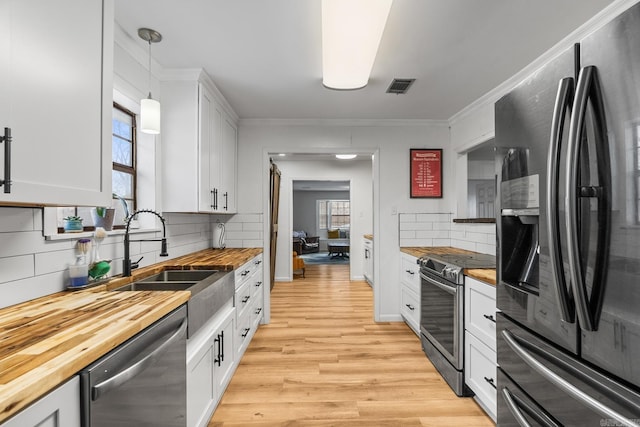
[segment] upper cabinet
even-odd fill
[[[163,162],[163,211],[175,212],[236,213],[236,177],[237,127],[234,121],[214,96],[201,72],[199,79],[186,79],[166,80],[162,82],[163,128],[162,140]]]
[[[10,128],[12,137],[10,148],[10,193],[4,193],[6,186],[0,187],[0,205],[105,205],[111,202],[111,129],[113,50],[113,0],[60,0],[53,2],[45,0],[3,0],[0,4],[0,57],[4,58],[0,64],[0,135],[4,135],[4,128]],[[5,150],[7,143],[3,141],[0,145],[0,180],[6,179]]]

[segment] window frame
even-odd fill
[[[351,221],[351,208],[349,199],[318,199],[317,202],[316,210],[318,230],[350,229]],[[349,212],[348,216],[349,220],[347,224],[337,226],[333,224],[331,220],[333,215],[331,215],[331,204],[336,202],[343,203],[348,203]],[[322,215],[320,211],[322,203],[326,204],[326,227],[323,227],[321,221]]]
[[[135,113],[115,101],[113,103],[113,108],[118,110],[130,116],[132,125],[131,139],[132,157],[132,166],[128,166],[114,161],[112,163],[112,172],[116,171],[132,175],[132,199],[122,198],[125,200],[131,200],[131,212],[135,212],[137,208],[137,199],[138,201],[137,192],[137,160],[138,156],[137,151],[137,117]],[[124,226],[118,226],[118,228],[124,228]],[[112,138],[116,135],[112,133]]]

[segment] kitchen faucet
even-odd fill
[[[161,241],[161,251],[159,256],[164,257],[168,256],[167,248],[165,220],[161,215],[153,210],[147,209],[144,209],[133,212],[126,220],[126,229],[124,239],[124,248],[123,271],[122,276],[124,277],[131,276],[131,270],[139,267],[139,263],[143,257],[142,257],[135,262],[132,262],[130,258],[130,242]],[[131,220],[140,213],[150,213],[156,215],[161,220],[163,229],[163,237],[160,239],[142,239],[130,240],[129,233]]]

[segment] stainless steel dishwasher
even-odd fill
[[[83,427],[161,427],[186,427],[186,350],[187,308],[183,305],[133,337],[80,372]]]

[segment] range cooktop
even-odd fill
[[[466,253],[464,254],[449,254],[425,255],[418,260],[422,271],[429,272],[450,281],[461,285],[464,281],[463,273],[465,269],[487,269],[496,267],[496,258],[492,255],[476,253]]]

